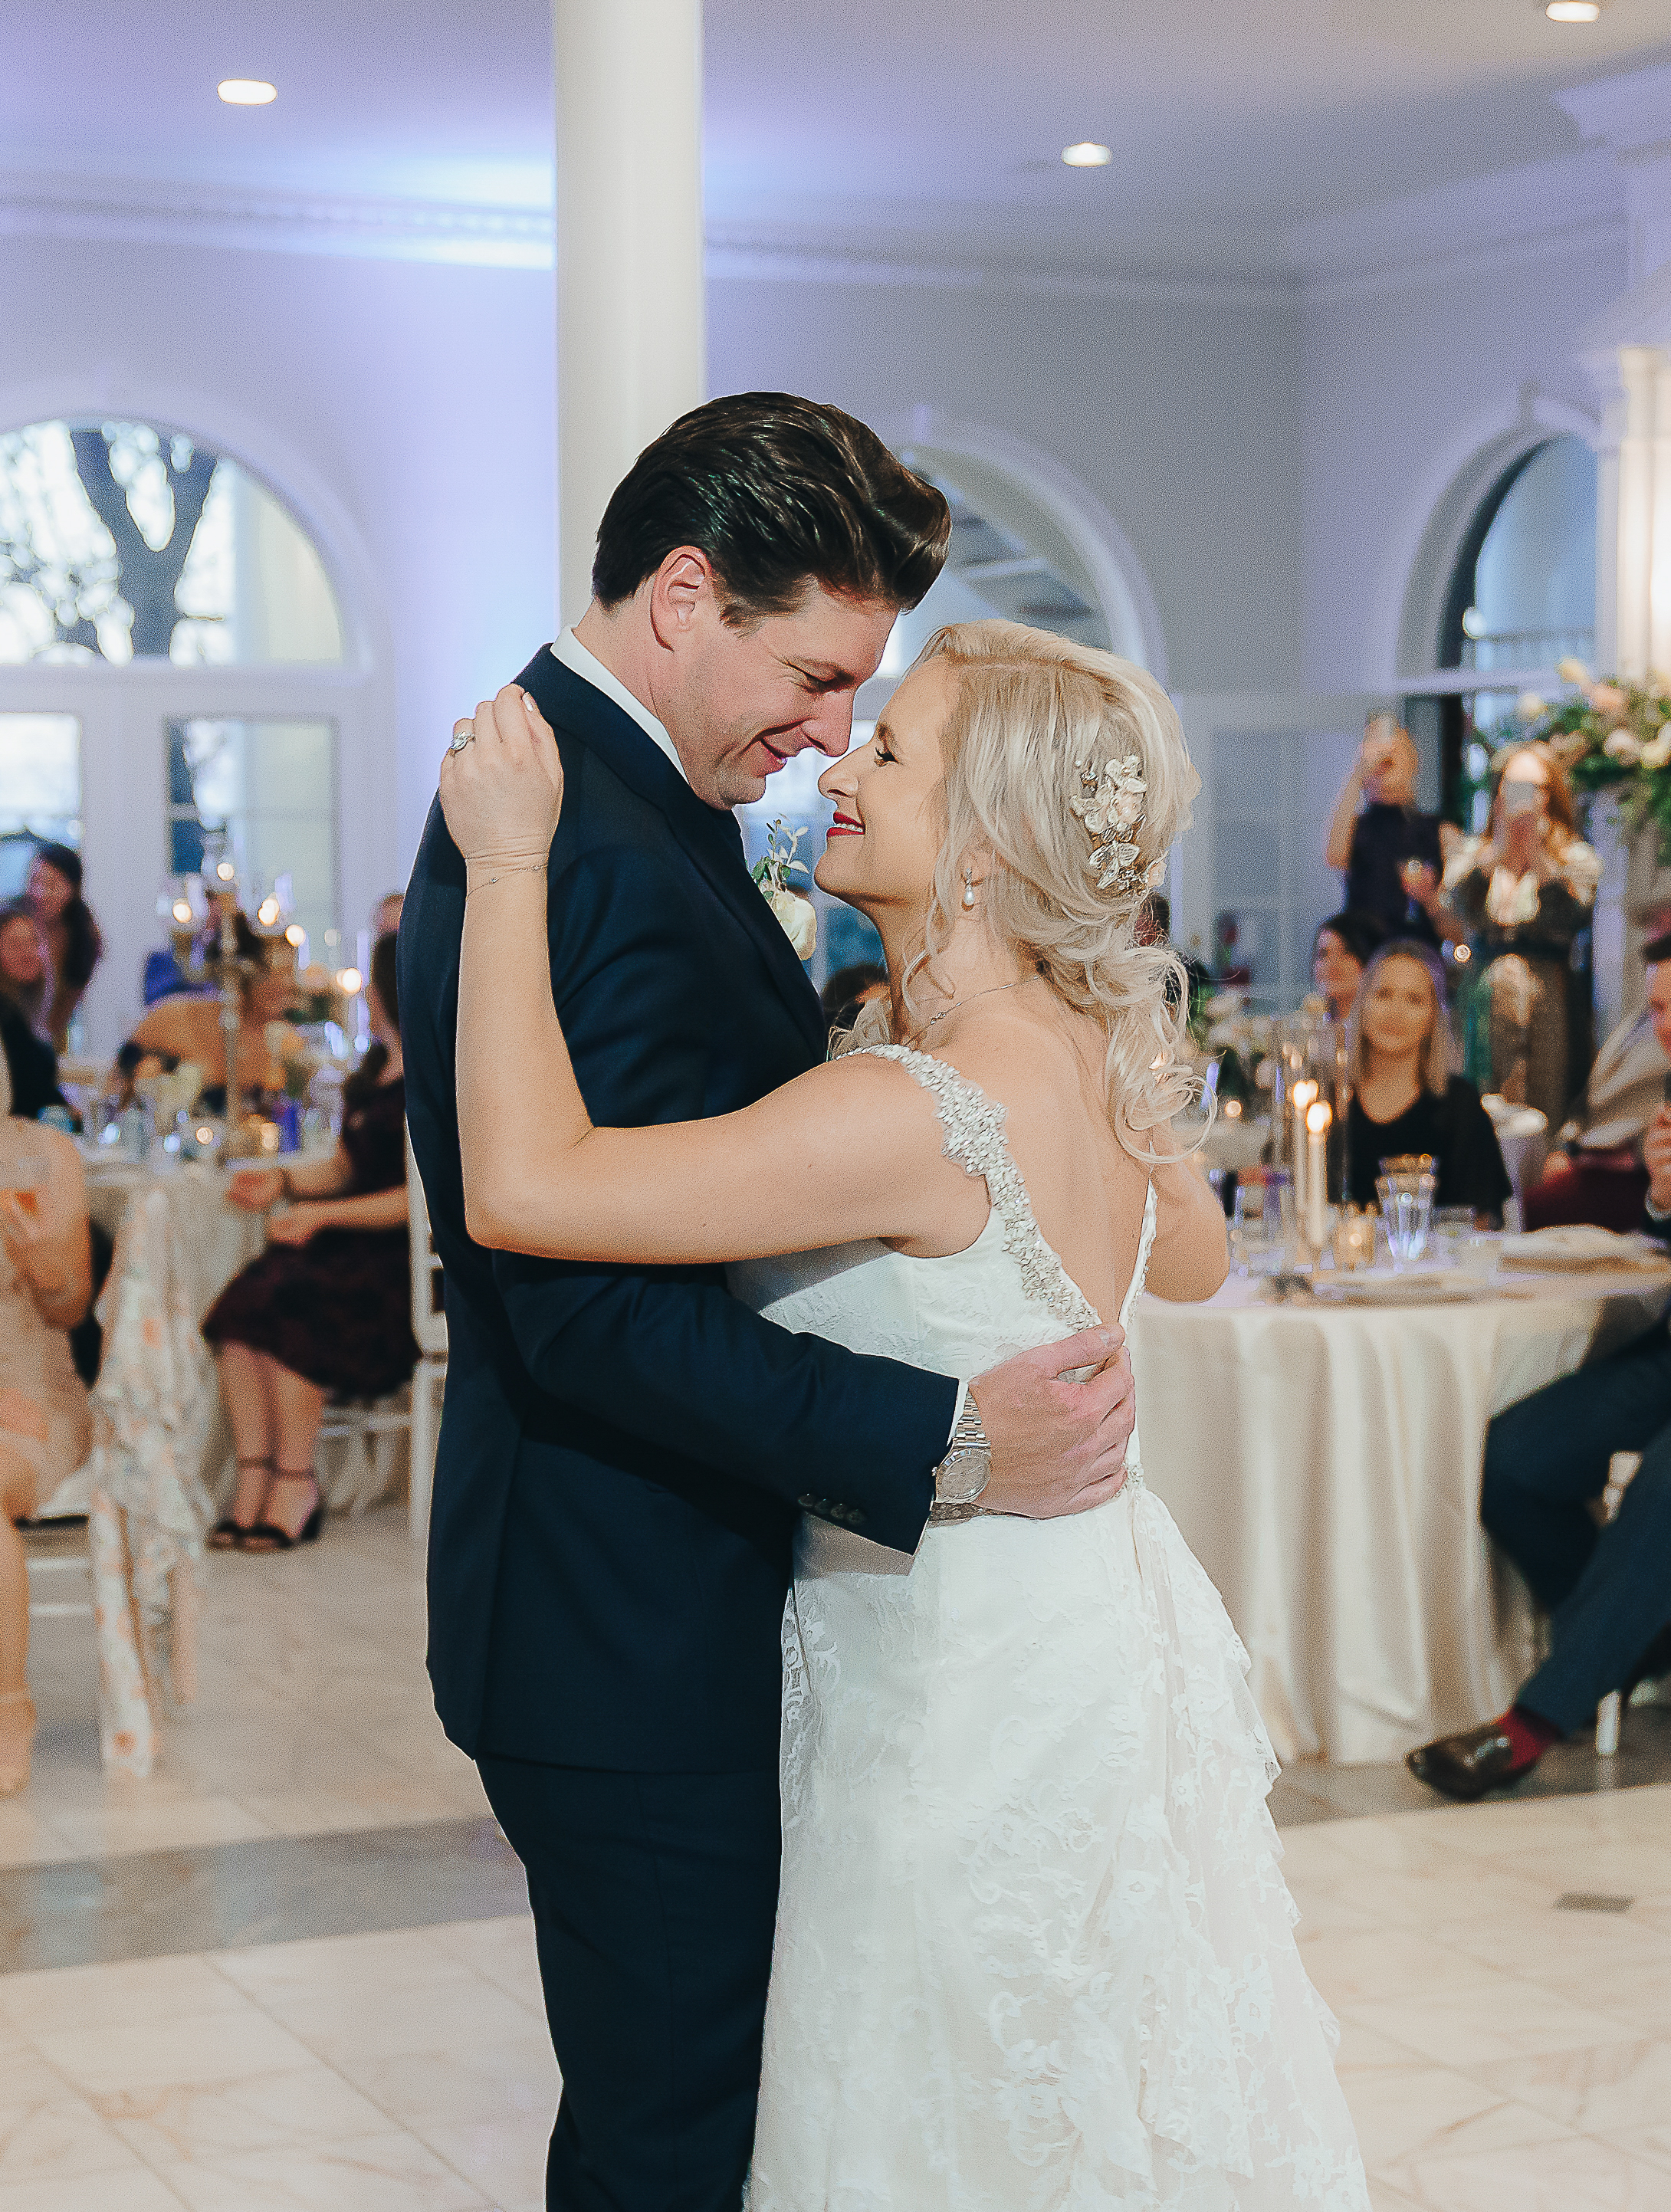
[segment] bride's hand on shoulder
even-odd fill
[[[455,726],[453,744],[443,757],[438,787],[447,828],[466,862],[544,858],[561,816],[563,786],[562,763],[553,733],[529,694],[511,684]]]

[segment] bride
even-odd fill
[[[1123,1492],[1084,1516],[1041,1522],[939,1506],[914,1559],[869,1542],[848,1510],[807,1498],[784,1627],[783,1867],[748,2207],[763,2212],[1043,2212],[1160,2206],[1231,2212],[1302,2205],[1366,2212],[1366,2182],[1331,2057],[1334,2025],[1303,1974],[1265,1797],[1277,1766],[1245,1684],[1246,1658],[1213,1589],[1142,1475],[1134,1435]],[[730,1262],[732,1291],[786,1327],[960,1376],[1127,1311],[1142,1286],[1173,1300],[1209,1296],[1226,1272],[1223,1214],[1170,1127],[1188,1100],[1176,959],[1135,942],[1133,916],[1199,785],[1164,691],[1134,665],[1014,624],[991,621],[940,631],[894,696],[872,735],[822,777],[836,813],[816,880],[872,918],[885,944],[891,1000],[848,1051],[738,1113],[671,1127],[594,1128],[574,1077],[549,985],[544,855],[562,803],[557,749],[526,695],[506,690],[441,771],[441,804],[470,876],[459,989],[459,1100],[469,1230],[487,1246],[603,1262]]]

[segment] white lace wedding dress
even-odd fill
[[[785,1627],[784,1858],[748,2212],[1103,2212],[1157,2207],[1234,2212],[1301,2206],[1368,2212],[1367,2190],[1352,2126],[1332,2069],[1334,2025],[1301,1967],[1266,1795],[1278,1768],[1244,1680],[1248,1662],[1215,1590],[1140,1474],[1134,1436],[1124,1492],[1092,1513],[1042,1523],[995,1516],[927,1531],[913,1560],[817,1518],[803,1522]],[[945,1063],[896,1046],[882,1048],[934,1095],[948,1155],[987,1182],[993,1208],[981,1236],[962,1255],[922,1261],[870,1244],[735,1267],[732,1290],[787,1328],[966,1377],[1097,1321],[1037,1228],[995,1103]],[[1152,1190],[1123,1319],[1142,1282],[1155,1222]]]

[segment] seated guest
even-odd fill
[[[47,1104],[67,1105],[58,1084],[57,1054],[36,1025],[46,994],[47,955],[39,927],[27,901],[16,899],[0,908],[0,1049],[6,1063],[11,1113],[23,1120],[34,1121]]]
[[[30,901],[20,896],[0,904],[0,992],[23,1013],[32,1030],[45,1036],[44,1015],[50,992],[50,963],[46,938]]]
[[[1312,973],[1314,990],[1326,1000],[1330,1020],[1341,1023],[1349,1018],[1364,970],[1375,951],[1386,941],[1387,931],[1374,915],[1346,909],[1321,923],[1313,939]]]
[[[1389,1156],[1428,1153],[1437,1163],[1436,1207],[1468,1208],[1482,1226],[1497,1223],[1512,1188],[1492,1123],[1474,1087],[1464,1077],[1450,1074],[1443,969],[1430,946],[1396,939],[1373,954],[1360,985],[1352,1020],[1349,1054],[1353,1093],[1347,1117],[1348,1186],[1354,1204],[1374,1208],[1380,1162]]]
[[[86,1457],[92,1437],[88,1398],[73,1365],[68,1333],[86,1314],[92,1291],[88,1209],[81,1163],[74,1142],[58,1131],[30,1125],[10,1116],[3,1064],[0,1062],[0,1796],[14,1795],[27,1784],[35,1719],[27,1685],[28,1590],[24,1550],[15,1523],[27,1517]]]
[[[28,879],[27,896],[46,937],[50,987],[43,1027],[58,1053],[66,1051],[69,1026],[104,951],[101,935],[82,895],[82,863],[80,854],[61,843],[46,843],[38,849]]]
[[[820,997],[829,1036],[834,1036],[852,1029],[863,1006],[887,994],[886,970],[880,963],[856,962],[833,973],[823,988]]]
[[[1588,1365],[1506,1408],[1488,1427],[1482,1476],[1481,1518],[1490,1535],[1516,1565],[1551,1618],[1552,1654],[1525,1683],[1508,1711],[1481,1726],[1419,1747],[1406,1761],[1414,1774],[1449,1796],[1468,1801],[1529,1771],[1550,1745],[1592,1726],[1603,1698],[1671,1669],[1671,1337],[1662,1322],[1619,1353]],[[1650,1179],[1645,1224],[1650,1233],[1671,1240],[1671,1107],[1660,1105],[1644,1146]],[[1643,1455],[1614,1521],[1599,1528],[1588,1507],[1604,1492],[1612,1455],[1630,1450]]]
[[[1642,1155],[1644,1135],[1664,1097],[1671,1062],[1671,929],[1645,945],[1647,1002],[1641,1011],[1616,1027],[1601,1047],[1571,1121],[1563,1127],[1538,1184],[1526,1195],[1524,1210],[1528,1229],[1587,1222],[1626,1232],[1638,1225],[1649,1182]],[[1671,910],[1658,918],[1671,924]]]
[[[210,1111],[226,1111],[226,1075],[218,996],[165,998],[145,1014],[118,1055],[117,1066],[129,1096],[137,1076],[194,1062],[203,1070],[204,1100]],[[294,950],[285,939],[260,938],[240,913],[235,924],[240,956],[257,963],[253,972],[240,977],[241,1022],[238,1044],[238,1099],[283,1088],[284,1072],[269,1050],[264,1030],[268,1022],[282,1018],[293,1002],[295,991]],[[209,971],[215,977],[221,963],[217,946],[208,955]]]
[[[270,1222],[269,1249],[227,1287],[206,1316],[203,1333],[219,1355],[221,1385],[238,1453],[238,1486],[231,1513],[210,1533],[213,1548],[278,1551],[318,1538],[324,1515],[313,1459],[318,1427],[328,1398],[386,1396],[409,1380],[420,1355],[410,1329],[410,1283],[405,1187],[404,1095],[396,985],[396,938],[382,936],[372,952],[366,1002],[375,1042],[343,1088],[343,1127],[337,1150],[325,1161],[249,1170],[234,1177],[228,1196],[248,1211],[266,1211],[283,1198],[295,1201]]]

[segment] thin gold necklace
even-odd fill
[[[1009,991],[1038,979],[1036,974],[1017,979],[1008,985],[989,987],[964,999],[956,1000],[929,1018],[924,1024],[921,1034],[926,1036],[929,1030],[956,1011],[981,997]]]

